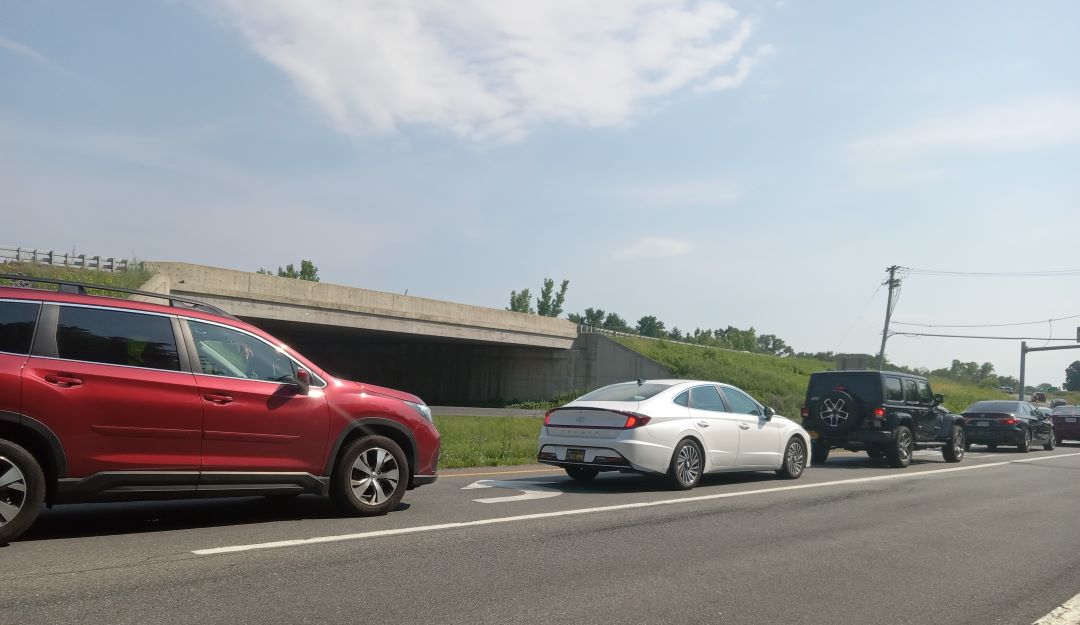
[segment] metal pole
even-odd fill
[[[889,278],[887,284],[889,288],[887,302],[887,307],[881,344],[879,354],[879,370],[883,370],[885,357],[885,351],[891,317],[893,302],[893,294],[895,287],[899,284],[895,277],[895,273],[899,267],[894,265],[888,268],[889,274]]]
[[[1027,347],[1026,341],[1021,343],[1021,358],[1020,367],[1019,386],[1020,386],[1018,398],[1020,401],[1024,401],[1025,393],[1025,371]]]

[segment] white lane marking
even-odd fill
[[[1078,594],[1034,623],[1032,625],[1080,625],[1080,594]]]
[[[544,469],[512,470],[496,471],[461,473],[440,473],[440,479],[480,476],[507,475],[510,474],[530,474],[549,473],[556,472],[560,473],[564,470],[560,468],[546,468]]]
[[[564,493],[560,490],[524,481],[496,480],[490,479],[477,481],[472,484],[463,487],[462,490],[470,489],[497,488],[509,489],[522,491],[522,494],[518,495],[474,499],[473,501],[483,503],[504,503],[555,497]]]
[[[1007,465],[1080,456],[1078,452],[1069,454],[1035,457],[1025,459],[947,468],[916,472],[909,472],[805,484],[801,484],[734,492],[729,492],[654,501],[632,503],[483,519],[474,521],[458,522],[347,534],[193,550],[194,555],[212,555],[336,542],[428,532],[446,529],[454,529],[587,514],[664,506],[779,492],[822,488],[831,486],[919,478],[946,473],[976,470]]]

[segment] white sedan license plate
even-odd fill
[[[990,423],[987,421],[979,421],[975,423],[977,427],[989,427]]]
[[[566,461],[571,462],[584,462],[585,451],[581,449],[568,449],[566,453]]]

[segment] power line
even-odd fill
[[[1065,277],[1080,276],[1080,269],[1071,269],[1040,271],[1010,272],[969,272],[902,267],[902,270],[908,275],[916,275],[946,277]]]
[[[893,321],[892,323],[897,325],[912,326],[930,328],[981,328],[1010,327],[1030,325],[1038,325],[1077,318],[1080,318],[1080,314],[1073,315],[1050,319],[1026,322],[991,324],[932,324],[909,322]]]
[[[898,336],[921,337],[956,338],[969,339],[1013,340],[1051,341],[1076,341],[1072,338],[1036,337],[1013,337],[991,336],[962,335],[908,332],[890,332],[890,335]]]

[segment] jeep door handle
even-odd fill
[[[62,388],[68,388],[76,386],[80,386],[83,384],[83,380],[76,377],[59,374],[49,374],[44,376],[45,381]]]
[[[704,428],[709,427],[709,423],[706,421],[697,421],[696,424],[699,428],[700,427]]]
[[[750,425],[745,423],[739,423],[739,425],[740,429],[745,430],[746,430],[750,429]]]
[[[224,405],[230,403],[234,401],[233,397],[227,395],[219,394],[204,394],[204,399],[212,403],[220,405]]]

